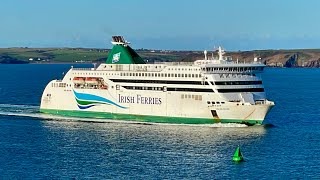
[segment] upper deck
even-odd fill
[[[224,57],[225,52],[220,46],[218,49],[218,57],[214,57],[210,58],[207,57],[207,51],[204,51],[204,59],[193,62],[174,62],[164,63],[150,64],[146,64],[143,60],[133,49],[129,47],[129,42],[125,41],[123,37],[119,36],[114,36],[112,43],[114,45],[113,49],[109,53],[106,63],[100,64],[97,68],[87,69],[78,69],[74,68],[73,70],[78,71],[88,70],[92,71],[103,72],[113,72],[120,73],[118,72],[131,73],[133,72],[138,73],[142,72],[145,73],[191,73],[200,75],[201,74],[254,74],[262,72],[265,65],[257,61],[257,59],[250,63],[235,61],[228,57]]]
[[[172,71],[179,72],[198,72],[208,74],[232,73],[252,73],[254,74],[262,72],[265,66],[264,64],[258,63],[237,63],[215,64],[206,64],[196,65],[193,63],[179,63],[174,63],[152,64],[100,64],[97,68],[85,69],[78,69],[74,68],[74,70],[89,70],[113,72],[117,71],[118,72],[122,71],[125,72],[174,72]]]

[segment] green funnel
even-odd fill
[[[123,37],[121,36],[114,36],[112,37],[113,39],[112,44],[114,45],[112,49],[109,53],[106,63],[109,64],[145,64],[144,60],[129,46],[129,42],[125,41]]]
[[[240,147],[238,146],[235,151],[233,157],[233,161],[238,162],[240,162],[244,160],[240,150]]]

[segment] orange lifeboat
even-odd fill
[[[74,77],[73,80],[74,83],[79,84],[84,84],[85,80],[85,78],[83,77]]]
[[[86,77],[85,81],[87,84],[98,85],[99,81],[98,82],[98,78],[94,77]]]

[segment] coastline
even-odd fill
[[[101,63],[105,62],[108,55],[109,49],[65,48],[0,48],[0,64],[69,64],[67,63],[75,64],[84,64]],[[316,68],[320,67],[320,49],[298,49],[296,50],[260,50],[227,52],[225,56],[235,60],[239,60],[239,62],[252,62],[254,58],[270,67],[282,67],[295,68],[299,67],[306,68]],[[164,50],[138,49],[137,52],[147,63],[164,62],[192,62],[198,59],[202,59],[204,55],[202,51],[186,51]],[[207,52],[211,56],[215,56],[217,52]]]

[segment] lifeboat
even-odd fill
[[[74,77],[73,80],[74,83],[79,84],[84,84],[85,82],[85,78],[83,77]]]
[[[98,78],[94,77],[86,77],[85,82],[88,84],[94,85],[98,85],[99,83]]]

